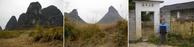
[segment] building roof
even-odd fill
[[[170,11],[175,10],[185,9],[189,9],[194,8],[194,1],[191,2],[181,3],[178,4],[168,5],[161,8],[160,7],[161,11],[166,11],[166,10]]]

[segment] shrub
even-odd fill
[[[171,22],[170,27],[170,32],[168,32],[167,39],[167,40],[166,44],[175,46],[184,47],[194,47],[193,43],[194,44],[194,42],[193,42],[194,40],[194,35],[192,35],[193,32],[192,31],[194,28],[191,28],[193,23],[191,22],[183,22],[185,23],[177,22]],[[149,37],[149,42],[151,42],[157,44],[158,44],[160,40],[159,39],[159,38],[154,35],[151,36],[153,37]]]
[[[115,37],[116,40],[115,41],[117,47],[127,47],[128,42],[127,41],[127,35],[128,31],[127,33],[128,29],[128,26],[127,21],[123,20],[119,21],[118,21],[116,26],[117,30],[116,29],[117,33]]]
[[[48,28],[44,28],[40,26],[36,26],[36,29],[34,31],[29,34],[29,36],[32,36],[34,41],[48,42],[51,41],[58,40],[63,41],[63,28],[61,27],[54,27]]]
[[[94,46],[101,44],[105,43],[104,42],[103,40],[105,36],[105,33],[104,32],[100,30],[99,25],[95,24],[84,24],[76,23],[75,25],[75,23],[71,21],[66,18],[65,23],[65,41],[67,46],[72,46],[77,47],[77,46],[81,47]]]
[[[65,40],[70,39],[72,41],[76,39],[76,35],[75,35],[77,30],[74,28],[76,27],[72,26],[76,24],[67,18],[69,17],[65,17],[64,30],[64,36]]]

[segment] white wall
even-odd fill
[[[142,37],[142,34],[141,30],[142,32],[141,25],[141,12],[144,11],[150,11],[154,12],[154,31],[158,31],[158,29],[160,21],[160,3],[162,2],[158,2],[154,1],[155,2],[151,1],[153,2],[143,1],[136,1],[135,8],[136,22],[136,28],[135,35],[132,36],[137,36],[134,38],[138,39]],[[144,7],[143,5],[144,3]],[[146,4],[147,4],[147,5],[146,6]],[[130,39],[130,36],[129,37]]]
[[[129,12],[129,16],[128,29],[129,35],[128,33],[129,37],[129,40],[136,40],[137,39],[135,35],[136,35],[136,29],[135,31],[136,27],[136,23],[135,10],[130,10]]]

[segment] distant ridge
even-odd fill
[[[117,10],[112,6],[110,6],[108,11],[105,15],[98,23],[103,23],[104,24],[109,23],[113,23],[123,19],[119,14]]]
[[[118,21],[123,19],[119,14],[117,10],[112,6],[111,7],[110,5],[109,10],[102,19],[98,22],[96,23],[103,24],[114,23]],[[81,23],[87,23],[84,21],[79,17],[77,9],[73,9],[70,13],[65,13],[65,16],[69,17],[71,20]]]
[[[69,19],[70,19],[77,22],[82,23],[87,23],[84,21],[79,17],[77,9],[73,9],[70,13],[65,13],[65,16],[69,17]]]
[[[26,12],[21,14],[18,19],[18,22],[15,17],[16,16],[12,16],[8,22],[5,28],[5,30],[21,29],[25,29],[35,27],[37,24],[44,27],[48,27],[59,26],[63,26],[63,16],[61,12],[56,6],[52,5],[49,6],[45,8],[42,8],[41,4],[38,2],[31,2],[29,6],[30,7],[28,7]]]
[[[17,28],[17,21],[15,16],[12,16],[8,22],[6,26],[5,30],[13,30]]]
[[[50,25],[54,26],[52,25],[57,26],[63,26],[63,15],[61,11],[55,6],[53,5],[51,5],[47,7],[42,9],[41,12],[43,13],[41,15],[43,16],[40,16],[40,20],[42,23],[41,22],[42,25],[46,24],[52,26]]]

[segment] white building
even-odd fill
[[[157,31],[159,26],[160,20],[160,3],[164,2],[163,1],[151,0],[150,1],[144,0],[136,0],[135,3],[135,10],[130,11],[129,14],[129,26],[128,24],[129,28],[129,40],[137,40],[141,38],[142,38],[142,25],[143,21],[142,23],[142,18],[145,18],[141,16],[144,15],[143,13],[144,13],[146,14],[145,15],[150,13],[152,16],[147,16],[149,17],[153,20],[153,24],[154,28],[153,31]]]

